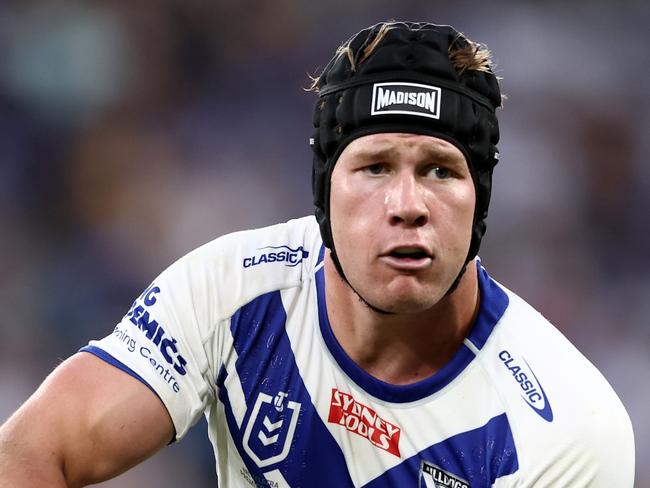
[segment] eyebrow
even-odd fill
[[[459,159],[456,154],[449,148],[439,145],[427,144],[419,147],[418,152],[419,156],[426,159],[448,163],[465,163],[465,155],[461,153],[462,158]],[[395,148],[391,145],[386,145],[382,148],[380,144],[378,148],[367,148],[355,150],[351,156],[355,159],[367,162],[396,159],[399,155],[400,151]]]
[[[359,149],[354,151],[352,155],[354,159],[361,159],[365,161],[373,161],[389,159],[394,159],[399,155],[399,151],[391,146],[389,147],[380,148],[374,149],[375,148]]]

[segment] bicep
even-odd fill
[[[111,478],[123,472],[147,458],[168,443],[174,434],[174,428],[170,416],[160,399],[145,385],[135,378],[94,356],[87,353],[78,353],[61,364],[46,380],[37,391],[18,412],[14,421],[22,425],[24,436],[41,446],[41,450],[55,453],[59,456],[64,473],[71,485],[82,485]]]

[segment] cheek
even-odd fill
[[[452,206],[450,224],[454,226],[459,237],[463,242],[463,248],[466,242],[469,246],[474,219],[475,205],[475,194],[473,185],[470,186],[465,186],[458,192],[455,204]]]
[[[358,185],[354,185],[354,179],[337,176],[336,170],[332,176],[332,181],[330,193],[330,217],[332,228],[348,234],[360,232],[359,227],[364,225],[365,220],[368,210],[368,201],[363,189]]]
[[[357,185],[349,184],[345,182],[337,181],[333,178],[330,196],[330,224],[337,253],[342,262],[346,261],[348,269],[353,262],[365,262],[372,253],[373,243],[377,241],[378,220],[381,206],[378,202],[373,201],[373,196],[371,192],[366,192]]]
[[[365,237],[367,238],[372,229],[368,224],[370,220],[368,217],[367,210],[364,206],[364,202],[358,198],[352,198],[348,195],[334,194],[333,192],[330,207],[330,223],[337,248],[340,252],[341,244],[354,244]]]
[[[459,212],[464,220],[465,221],[471,223],[473,222],[475,209],[476,199],[473,185],[465,187],[461,195],[459,205]]]
[[[433,226],[444,247],[461,249],[468,245],[471,237],[475,206],[475,196],[473,184],[469,181],[469,185],[464,183],[455,187],[443,195],[439,194],[430,204],[430,208]]]
[[[468,220],[473,220],[476,200],[475,189],[472,180],[469,178],[458,182],[458,184],[454,186],[453,190],[450,194],[449,205],[450,212],[454,213],[455,218],[460,219],[464,222]]]

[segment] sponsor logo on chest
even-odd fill
[[[355,400],[350,394],[342,392],[333,387],[329,413],[328,422],[342,426],[348,430],[365,438],[376,447],[384,450],[396,456],[400,457],[399,445],[401,430],[398,426],[383,419],[371,408]]]

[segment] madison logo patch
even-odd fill
[[[400,114],[413,115],[439,119],[440,115],[440,108],[441,88],[422,84],[402,82],[384,82],[382,83],[375,83],[373,87],[371,115]]]
[[[452,474],[427,461],[422,461],[420,471],[419,488],[470,488],[469,483],[463,479]]]
[[[333,387],[328,422],[343,426],[349,431],[366,438],[371,444],[396,456],[400,457],[399,444],[401,429],[397,426],[383,419],[372,409],[358,402],[350,395]]]

